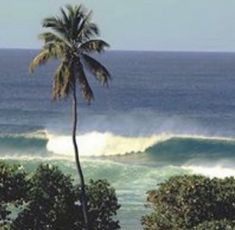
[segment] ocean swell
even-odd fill
[[[13,134],[1,135],[0,136],[0,154],[1,158],[9,156],[10,157],[14,155],[20,156],[21,155],[40,155],[42,156],[47,154],[48,152],[46,148],[46,143],[47,145],[48,140],[44,132],[34,132],[36,133],[17,134],[11,135]]]
[[[137,158],[144,155],[148,159],[152,161],[182,162],[185,161],[198,158],[202,159],[207,158],[211,159],[230,158],[235,158],[235,139],[222,137],[209,137],[197,135],[178,135],[165,133],[148,136],[136,136],[138,137],[116,135],[111,133],[89,132],[89,133],[78,135],[77,139],[81,157],[101,157],[124,156],[132,155]],[[73,148],[71,136],[53,134],[46,131],[28,134],[0,136],[0,156],[25,155],[38,156],[42,157],[51,154],[58,157],[67,157],[69,160],[73,155]]]

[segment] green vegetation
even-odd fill
[[[229,221],[225,219],[224,220],[216,221],[207,221],[201,224],[200,224],[194,228],[192,229],[195,230],[234,230],[235,228],[235,221]]]
[[[39,36],[45,44],[39,54],[35,57],[30,66],[31,73],[36,67],[48,62],[49,60],[54,59],[59,60],[60,63],[54,74],[53,85],[53,99],[58,100],[71,95],[73,103],[73,125],[72,136],[75,154],[76,163],[81,185],[81,198],[83,214],[86,227],[84,229],[89,229],[90,222],[88,218],[88,213],[87,200],[85,192],[85,182],[79,158],[79,153],[76,139],[77,121],[77,97],[76,92],[77,84],[79,84],[84,97],[89,104],[93,98],[93,93],[88,81],[85,70],[85,66],[95,78],[103,84],[107,84],[110,77],[110,74],[104,66],[88,54],[99,53],[109,46],[107,43],[102,40],[96,39],[99,34],[99,29],[91,20],[91,12],[87,12],[82,6],[74,6],[68,5],[64,8],[61,8],[61,15],[58,17],[53,17],[45,18],[42,26],[51,30],[43,33]]]
[[[11,220],[10,216],[11,212],[8,208],[10,204],[16,208],[22,205],[24,201],[27,201],[27,193],[29,189],[29,183],[26,178],[26,173],[23,171],[17,166],[11,166],[7,165],[2,162],[0,162],[0,228],[1,230],[2,226],[10,222]]]
[[[14,165],[10,165],[0,162],[0,229],[7,230],[28,230],[41,229],[46,230],[85,229],[86,225],[84,221],[81,200],[81,186],[74,184],[72,177],[62,173],[57,167],[50,165],[40,165],[34,173],[26,173],[22,166]],[[211,179],[201,176],[175,176],[160,185],[157,189],[148,192],[148,199],[149,205],[153,208],[153,212],[142,217],[142,223],[145,230],[231,230],[235,229],[235,180],[233,177],[222,179],[215,178]],[[114,190],[106,180],[90,180],[86,187],[88,214],[91,230],[111,230],[120,229],[119,221],[115,219],[117,211],[120,207]]]
[[[46,230],[84,229],[85,225],[82,211],[81,200],[80,186],[74,185],[70,176],[66,176],[56,167],[48,165],[40,165],[34,174],[28,174],[18,166],[11,166],[1,163],[0,166],[0,193],[1,199],[0,208],[1,212],[0,221],[0,229],[23,230],[41,229]],[[119,229],[119,222],[113,219],[120,207],[116,197],[115,191],[106,180],[91,181],[86,187],[86,191],[88,200],[88,217],[91,224],[89,229],[96,230],[102,230]]]
[[[158,189],[148,192],[148,201],[153,209],[152,213],[143,217],[142,222],[145,230],[189,230],[194,229],[199,230],[222,229],[220,230],[235,229],[235,178],[218,179],[218,178],[211,179],[201,176],[176,176],[161,184]]]

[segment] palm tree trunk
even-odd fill
[[[80,179],[81,187],[81,201],[83,216],[84,218],[85,230],[89,230],[88,219],[88,218],[87,199],[85,189],[85,182],[81,166],[79,156],[79,152],[77,143],[76,139],[77,121],[77,102],[76,89],[76,85],[74,82],[73,89],[73,127],[72,138],[74,147],[75,157],[78,174]]]

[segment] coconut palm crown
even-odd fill
[[[91,11],[87,13],[82,5],[76,6],[67,5],[66,7],[60,9],[61,13],[61,17],[48,17],[43,20],[43,27],[51,29],[49,30],[51,31],[40,34],[39,37],[44,42],[44,46],[37,56],[33,60],[30,66],[31,73],[38,66],[44,64],[51,59],[57,59],[61,62],[56,70],[53,81],[53,99],[60,99],[69,95],[77,82],[80,84],[83,95],[86,101],[91,102],[94,96],[91,88],[88,82],[86,74],[84,70],[86,68],[95,76],[98,81],[105,85],[107,84],[110,77],[108,70],[99,62],[89,55],[96,52],[100,53],[110,46],[104,41],[96,38],[99,34],[99,30],[96,24],[91,21],[92,12]]]

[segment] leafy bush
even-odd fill
[[[91,229],[94,230],[111,230],[120,229],[119,222],[115,221],[111,219],[111,217],[116,215],[117,211],[120,207],[116,196],[115,191],[106,180],[100,180],[96,181],[90,180],[89,185],[87,186],[88,208],[88,212],[89,222],[92,223]]]
[[[18,165],[10,166],[2,162],[0,162],[0,226],[1,228],[9,222],[11,221],[11,220],[10,216],[11,212],[9,209],[10,203],[12,207],[13,206],[18,207],[23,204],[23,201],[27,200],[27,195],[28,189],[30,185],[27,179],[26,178],[26,174]]]
[[[75,229],[75,227],[76,213],[82,220],[80,212],[79,207],[75,205],[76,199],[74,195],[72,181],[70,177],[66,176],[60,171],[55,167],[51,167],[47,165],[40,165],[35,174],[31,177],[31,183],[32,185],[29,192],[29,199],[30,201],[23,211],[21,212],[13,223],[12,229],[18,230],[39,229],[59,229]]]
[[[15,166],[8,166],[3,163],[4,167],[0,167],[0,175],[6,175],[0,178],[7,178],[8,183],[0,183],[0,190],[5,191],[1,194],[1,204],[7,204],[5,203],[15,201],[16,198],[25,202],[23,208],[13,220],[8,225],[8,229],[17,230],[33,230],[38,229],[49,230],[82,229],[84,227],[80,195],[80,186],[74,185],[71,177],[65,175],[56,167],[48,165],[43,165],[39,166],[35,173],[27,180],[26,179],[27,174],[22,170],[21,171]],[[90,229],[95,230],[101,230],[120,229],[118,221],[112,219],[115,216],[117,211],[120,207],[116,197],[115,190],[111,187],[107,181],[103,180],[93,181],[91,179],[86,188],[87,192],[88,206],[89,211],[88,216],[91,224]],[[2,199],[4,193],[6,199]],[[6,210],[8,215],[11,212]],[[4,220],[2,215],[0,220]]]
[[[204,223],[197,225],[199,226],[194,227],[194,230],[234,230],[235,228],[235,221],[221,220],[219,221],[211,221],[207,222],[209,221],[203,222]]]
[[[218,178],[211,179],[201,176],[177,176],[171,178],[164,183],[160,184],[160,187],[156,190],[148,192],[148,200],[154,211],[150,214],[143,217],[142,222],[145,230],[167,230],[190,229],[206,221],[213,221],[226,219],[226,220],[231,221],[235,220],[235,178],[217,179]]]

